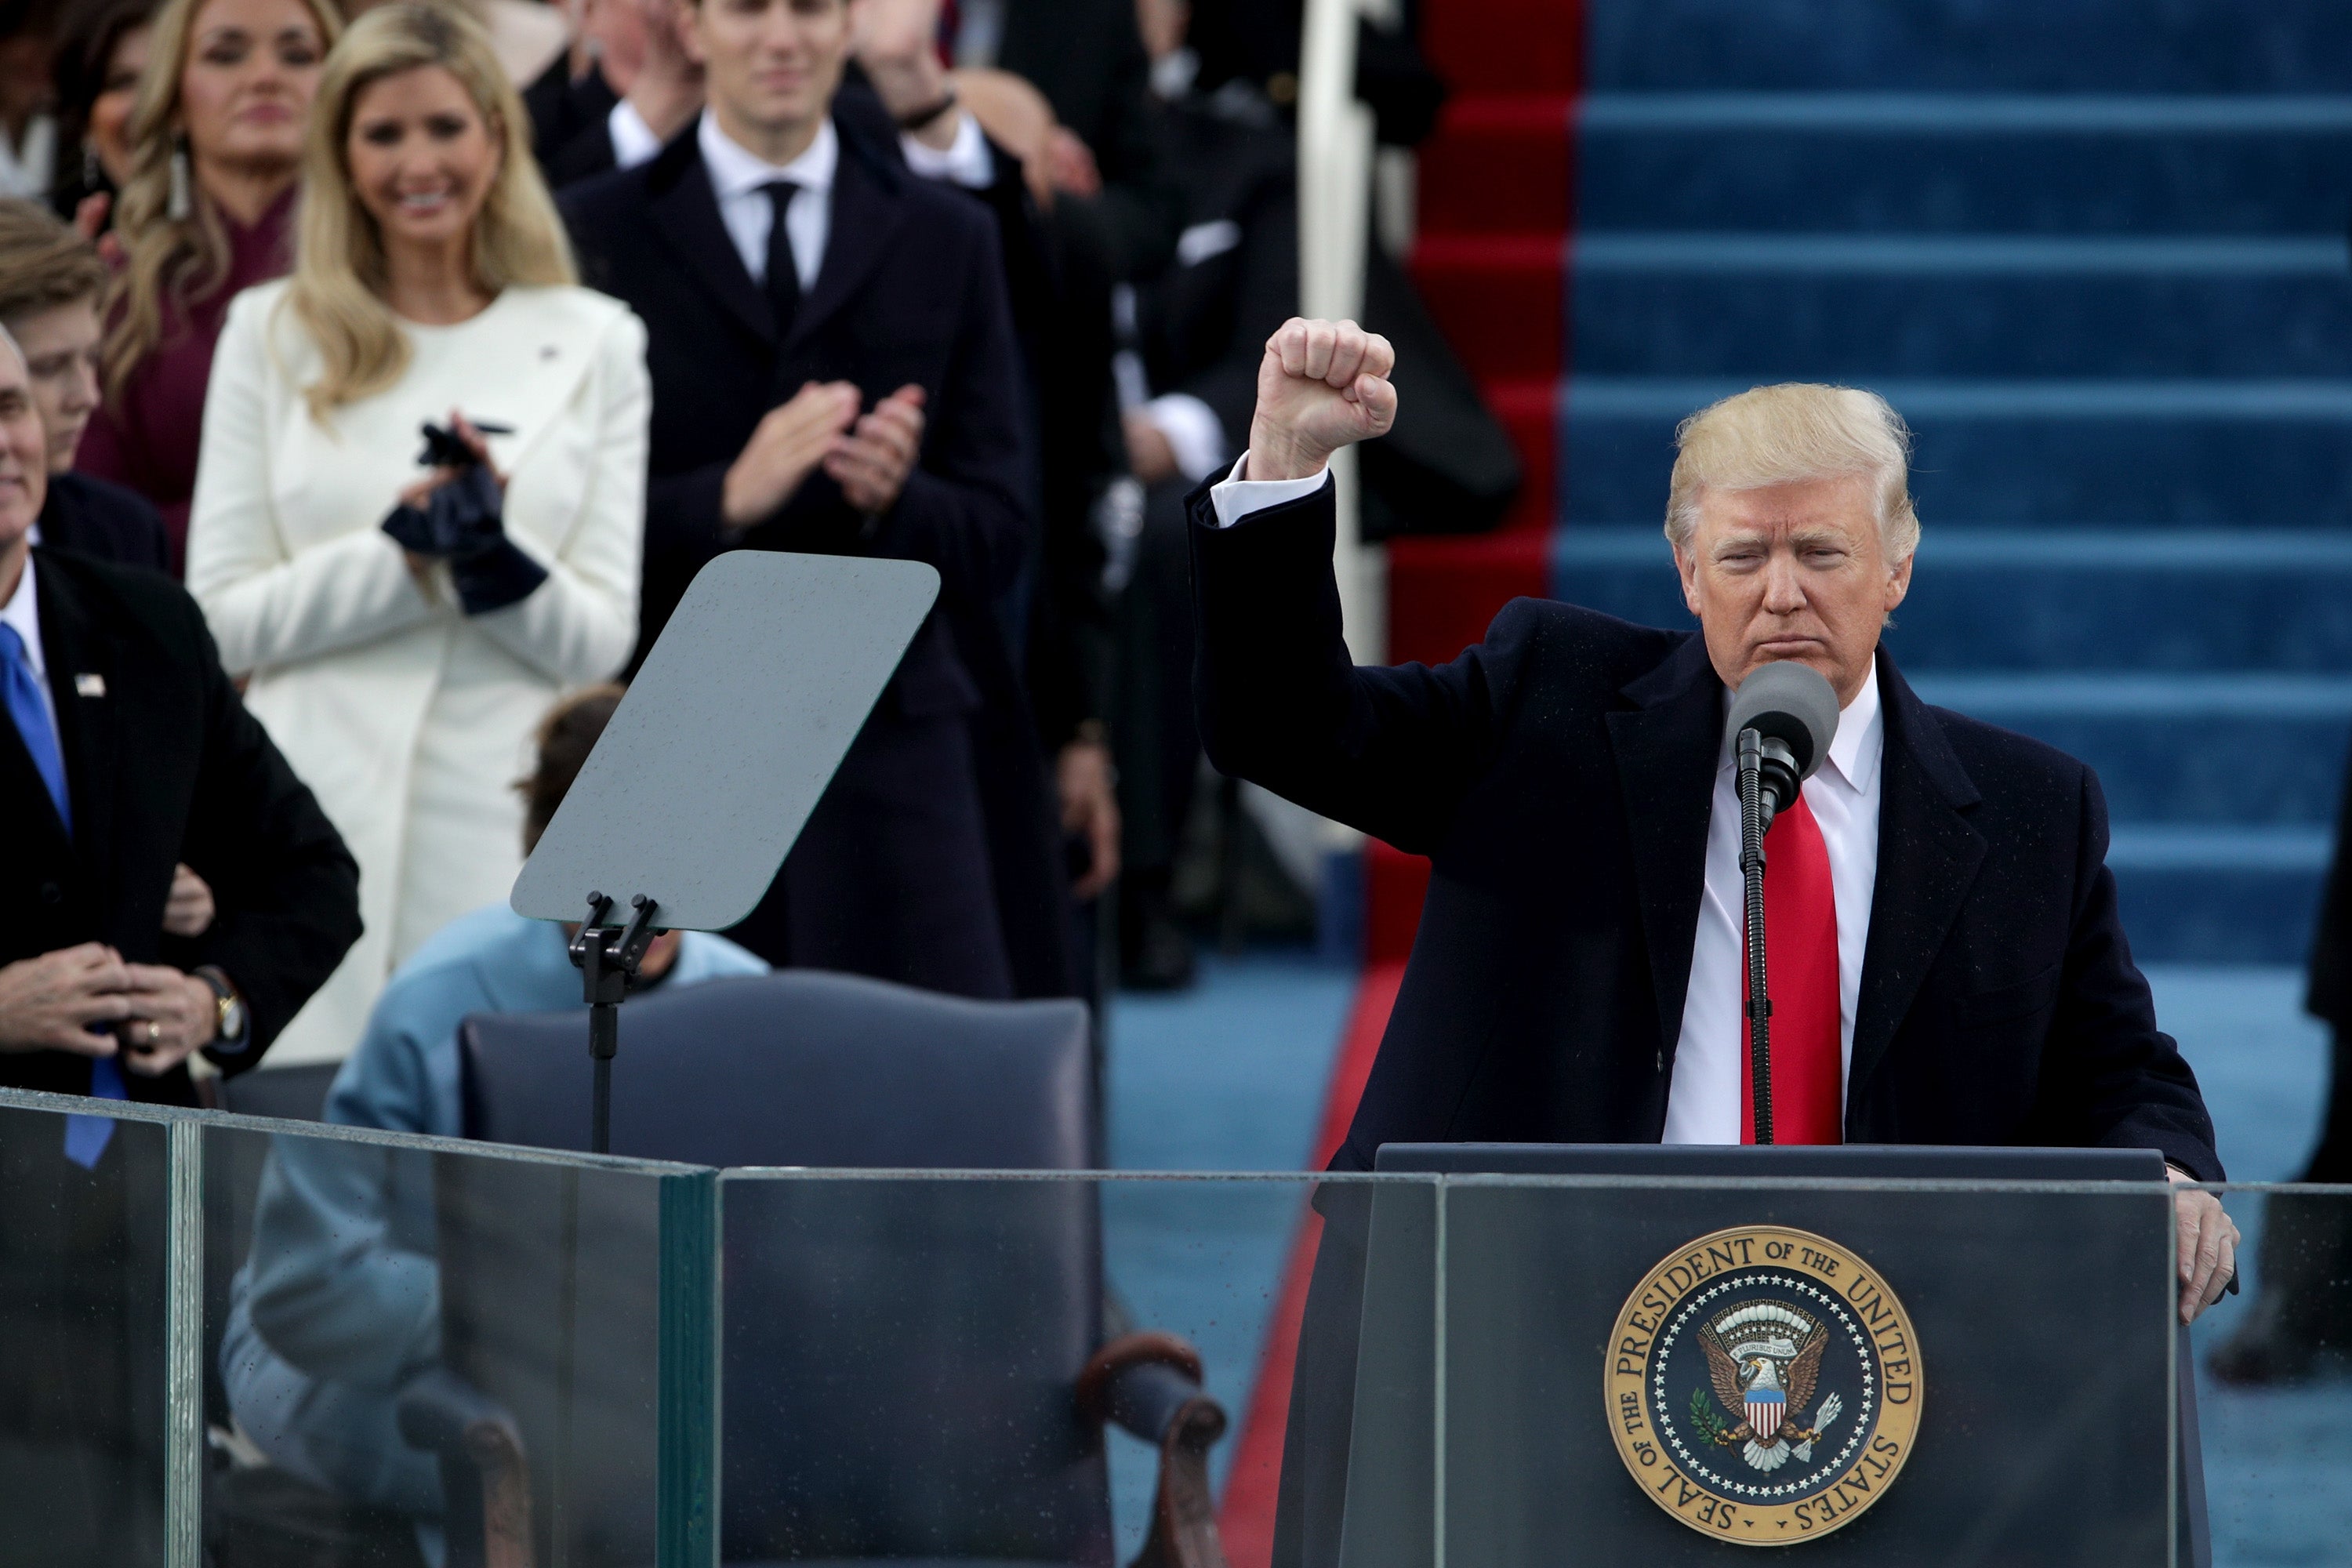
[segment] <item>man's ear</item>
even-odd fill
[[[1916,552],[1907,556],[1890,569],[1887,587],[1884,606],[1886,613],[1891,614],[1906,598]]]
[[[1697,560],[1695,550],[1676,542],[1673,547],[1677,574],[1680,579],[1686,607],[1695,617],[1700,615],[1700,606],[1696,580]]]
[[[690,62],[698,67],[707,68],[709,63],[700,31],[703,16],[703,0],[672,0],[677,29],[683,52]]]

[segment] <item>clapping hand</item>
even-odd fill
[[[792,499],[810,472],[825,460],[837,437],[856,420],[861,393],[851,382],[814,383],[804,383],[793,397],[765,415],[724,478],[721,502],[723,522],[738,531],[765,520]]]
[[[878,516],[895,504],[918,459],[925,426],[924,405],[926,395],[920,386],[908,384],[882,399],[848,431],[835,436],[824,458],[824,466],[853,507],[869,516]]]
[[[1397,394],[1389,378],[1394,363],[1394,350],[1383,336],[1368,332],[1352,321],[1333,322],[1293,318],[1269,338],[1261,363],[1245,479],[1285,479],[1308,478],[1322,470],[1331,453],[1349,444],[1379,437],[1392,426],[1397,410]]]

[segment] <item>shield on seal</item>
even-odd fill
[[[1756,1388],[1747,1391],[1744,1395],[1745,1415],[1758,1443],[1769,1444],[1773,1440],[1785,1415],[1785,1395],[1781,1390]]]

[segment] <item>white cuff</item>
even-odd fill
[[[607,128],[617,169],[627,169],[651,160],[660,150],[662,142],[634,105],[625,98],[608,113]]]
[[[909,171],[923,178],[949,181],[971,189],[985,189],[994,182],[994,168],[986,139],[974,116],[960,110],[955,141],[944,151],[926,145],[909,133],[901,132],[901,148]]]
[[[1197,484],[1222,465],[1226,446],[1222,424],[1214,411],[1199,397],[1184,393],[1169,393],[1145,402],[1140,410],[1167,440],[1178,468],[1187,480]]]
[[[1226,529],[1259,511],[1295,501],[1313,494],[1329,481],[1328,467],[1316,474],[1297,479],[1271,480],[1250,480],[1240,478],[1247,462],[1246,451],[1235,462],[1226,479],[1213,487],[1209,494],[1215,517],[1215,526]]]

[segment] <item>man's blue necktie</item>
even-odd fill
[[[0,693],[26,751],[47,790],[60,822],[69,837],[73,830],[70,803],[61,751],[39,683],[31,668],[23,638],[15,627],[0,622]],[[94,1169],[110,1140],[114,1122],[106,1117],[68,1116],[65,1132],[66,1156],[87,1169]],[[129,1097],[117,1063],[113,1058],[92,1058],[90,1094],[96,1098],[123,1101]]]

